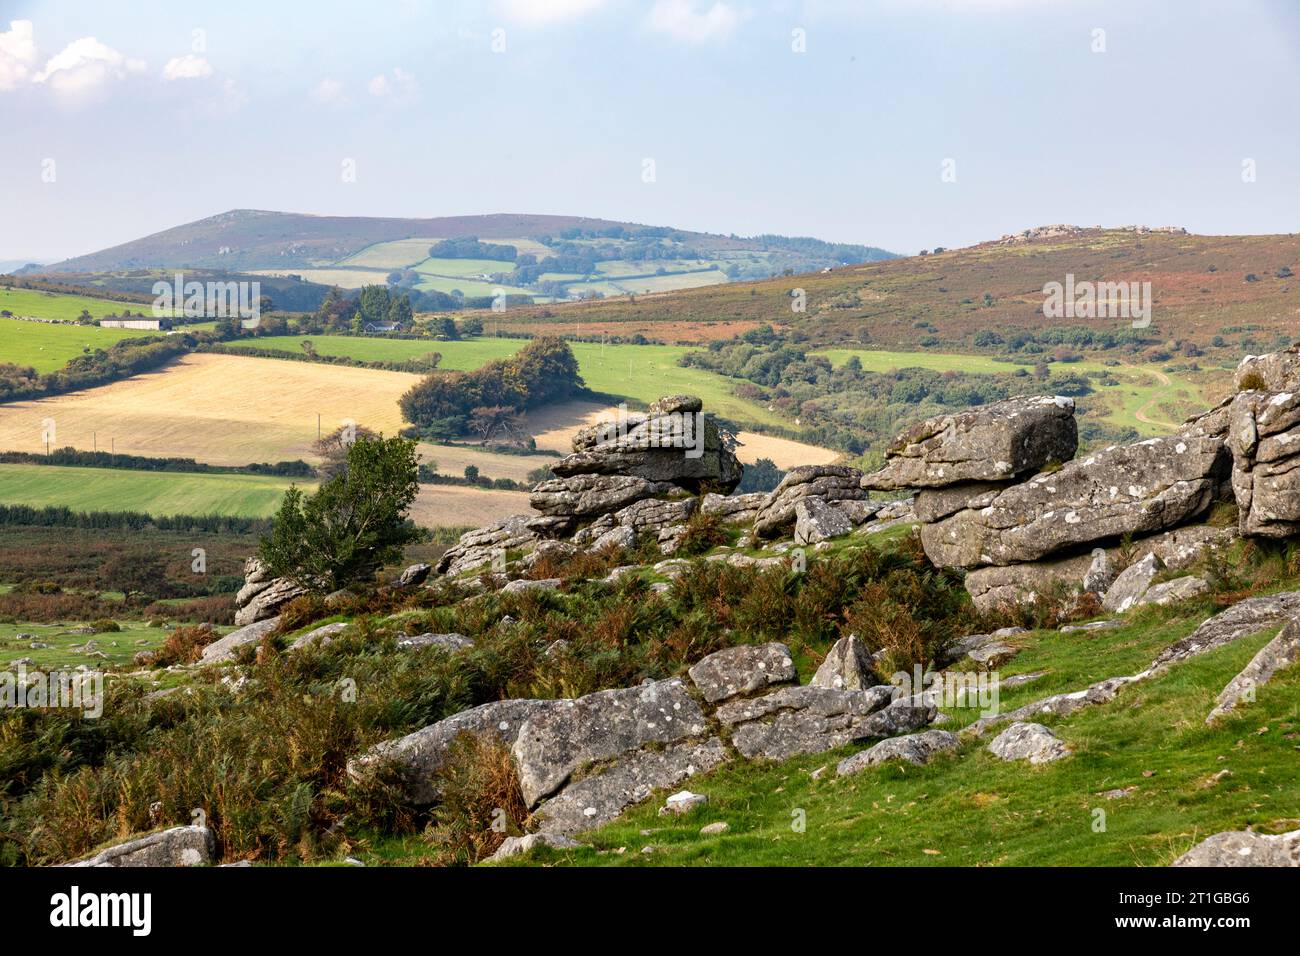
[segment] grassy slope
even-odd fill
[[[667,394],[686,392],[702,397],[706,410],[736,421],[761,425],[787,425],[791,424],[757,403],[735,398],[730,392],[737,382],[708,371],[676,366],[679,357],[692,349],[683,346],[635,345],[605,345],[579,342],[571,344],[586,383],[593,390],[645,403]],[[452,342],[343,336],[275,336],[250,340],[246,346],[301,353],[301,342],[308,338],[321,355],[345,355],[365,361],[404,361],[438,351],[443,357],[440,368],[468,372],[492,360],[510,356],[526,344],[525,340],[488,337]]]
[[[1101,419],[1114,425],[1133,427],[1142,435],[1164,434],[1173,430],[1189,412],[1212,406],[1221,396],[1214,390],[1227,381],[1225,376],[1163,371],[1156,366],[1110,365],[1093,360],[1054,364],[1051,368],[1062,373],[1085,373],[1103,371],[1119,381],[1118,385],[1096,385],[1096,395],[1082,400],[1084,404],[1101,401],[1106,410]],[[990,356],[928,351],[916,352],[841,348],[819,351],[837,367],[855,355],[866,371],[883,372],[905,368],[921,368],[982,374],[1007,374],[1027,366],[998,360]],[[1037,385],[1026,384],[1026,391],[1037,391]]]
[[[999,761],[983,750],[992,735],[924,768],[895,764],[843,779],[834,776],[835,763],[859,747],[773,765],[736,765],[690,781],[689,789],[709,795],[707,807],[669,825],[655,813],[662,800],[654,799],[591,837],[594,849],[538,857],[604,865],[1163,865],[1210,833],[1256,825],[1265,830],[1293,828],[1300,813],[1300,761],[1296,760],[1295,730],[1300,723],[1300,669],[1292,668],[1259,691],[1259,701],[1216,730],[1202,723],[1218,691],[1270,637],[1270,631],[1178,666],[1160,679],[1126,689],[1115,702],[1064,718],[1042,718],[1076,751],[1070,758],[1040,767]],[[1095,637],[1048,632],[1032,635],[1005,675],[1051,668],[1051,675],[1003,695],[1003,709],[1145,666],[1160,648],[1192,630],[1203,614],[1165,621],[1153,615]],[[731,830],[722,836],[701,837],[699,827],[716,820],[727,820]],[[1139,789],[1126,799],[1106,800],[1101,792],[1133,786]],[[790,823],[797,808],[806,813],[806,832],[795,832]],[[1105,811],[1105,832],[1094,832],[1094,813]],[[829,769],[815,781],[809,773],[824,765]],[[1226,769],[1230,776],[1213,783],[1211,777]],[[975,716],[958,714],[954,728]],[[647,844],[656,848],[649,856],[638,852]]]
[[[34,367],[39,372],[49,372],[63,367],[71,359],[82,354],[85,349],[104,349],[125,338],[160,334],[143,330],[103,329],[98,327],[25,321],[0,317],[0,362]],[[39,293],[23,293],[43,299],[25,309],[14,304],[0,306],[17,314],[53,318],[76,318],[83,306],[72,307],[61,301],[50,303],[47,299],[61,300],[67,298],[82,302],[96,301],[74,297],[54,296],[46,297]],[[6,293],[0,289],[0,302],[4,301]]]
[[[283,493],[293,482],[289,479],[256,475],[180,474],[90,468],[0,464],[0,503],[37,506],[62,505],[77,511],[141,511],[159,515],[182,514],[212,514],[259,517],[272,514],[280,502]]]
[[[80,664],[95,666],[127,665],[138,651],[158,648],[166,638],[168,631],[160,627],[149,627],[142,621],[118,620],[121,632],[90,635],[69,633],[79,622],[52,624],[23,623],[19,624],[0,623],[0,661],[7,663],[27,657],[34,663],[30,667],[72,668]],[[72,649],[92,640],[105,655],[107,659],[86,655]],[[48,645],[33,649],[32,643]],[[217,628],[219,633],[227,632],[229,628]],[[18,634],[31,635],[20,640]]]
[[[1123,319],[1045,320],[1040,311],[1043,285],[1072,273],[1080,280],[1151,281],[1154,300],[1152,340],[1192,339],[1204,348],[1217,333],[1227,336],[1235,352],[1243,333],[1231,329],[1257,325],[1256,335],[1268,344],[1275,333],[1292,335],[1295,312],[1300,306],[1300,281],[1275,278],[1280,267],[1300,263],[1300,236],[1141,236],[1113,230],[1087,230],[1082,236],[1014,245],[986,244],[924,257],[917,256],[836,269],[830,272],[733,283],[635,299],[611,299],[553,307],[522,307],[510,310],[515,326],[555,324],[717,322],[744,320],[796,326],[807,332],[815,346],[853,345],[863,342],[890,349],[912,349],[921,335],[917,322],[932,324],[943,351],[973,350],[972,339],[978,330],[1040,330],[1046,325],[1084,325],[1097,330],[1123,328]],[[792,313],[790,290],[801,287],[807,294],[807,312]],[[1257,274],[1258,282],[1244,282],[1246,273]],[[984,306],[984,294],[993,296],[993,305]]]

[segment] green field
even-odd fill
[[[1096,361],[1080,361],[1069,363],[1052,363],[1051,370],[1063,373],[1076,372],[1082,374],[1103,371],[1118,381],[1117,385],[1096,384],[1094,395],[1105,403],[1106,411],[1101,420],[1116,426],[1132,427],[1142,435],[1166,434],[1176,428],[1182,416],[1179,412],[1169,413],[1162,406],[1171,405],[1184,411],[1202,408],[1211,403],[1196,384],[1186,376],[1164,371],[1155,366],[1109,365]],[[905,368],[916,368],[982,374],[1007,374],[1033,366],[996,360],[986,356],[936,352],[911,352],[857,349],[827,349],[814,353],[828,358],[835,367],[856,355],[865,371],[882,373]],[[1035,391],[1034,387],[1027,382],[1025,391]],[[1094,401],[1094,396],[1088,396],[1080,402]]]
[[[16,317],[30,317],[68,321],[75,321],[83,310],[89,311],[94,318],[98,319],[109,314],[120,315],[125,308],[133,313],[140,312],[151,314],[151,305],[147,303],[125,302],[77,295],[45,292],[34,290],[14,288],[0,288],[0,311],[9,311]]]
[[[290,479],[256,475],[163,473],[142,471],[34,465],[0,464],[0,503],[35,506],[65,506],[75,511],[134,511],[160,515],[187,514],[263,517],[274,513],[284,493],[293,483]]]
[[[483,274],[492,274],[512,271],[514,267],[513,261],[481,259],[438,258],[426,258],[413,267],[415,271],[426,274],[449,277],[476,276]]]
[[[71,359],[82,354],[87,350],[104,349],[123,339],[161,334],[145,330],[103,329],[99,327],[26,321],[0,317],[0,362],[34,367],[40,373],[50,372],[61,368]],[[34,313],[4,306],[17,314],[30,314]],[[65,307],[63,303],[57,303],[61,309]],[[58,299],[74,297],[55,296]],[[0,290],[0,300],[5,294]],[[41,293],[29,293],[39,297]],[[79,306],[72,318],[80,311]]]
[[[96,667],[128,664],[138,651],[156,649],[165,640],[168,631],[160,627],[148,627],[144,622],[119,619],[120,631],[89,635],[70,633],[79,622],[48,624],[26,622],[16,624],[0,623],[0,666],[8,666],[11,661],[27,658],[33,661],[29,668],[73,668],[82,663]],[[95,650],[106,655],[102,659],[95,654],[88,655],[81,649],[89,641],[95,642]],[[230,629],[218,628],[219,633]]]
[[[686,346],[644,345],[608,345],[578,342],[570,343],[587,386],[593,390],[647,404],[666,394],[687,393],[701,397],[707,410],[740,423],[789,427],[791,423],[757,403],[737,398],[731,393],[737,381],[705,370],[677,366],[677,359],[694,348]],[[525,345],[527,340],[489,337],[447,342],[351,336],[270,336],[230,344],[232,348],[266,348],[301,354],[301,342],[308,338],[321,355],[345,355],[364,361],[406,361],[436,351],[443,355],[441,369],[469,372],[493,360],[510,356]]]

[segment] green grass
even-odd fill
[[[994,731],[923,768],[894,764],[842,779],[834,775],[835,764],[857,747],[778,764],[737,764],[691,780],[688,789],[709,795],[707,806],[668,825],[655,814],[663,799],[653,799],[612,825],[587,836],[593,848],[562,854],[544,852],[533,859],[596,865],[1024,865],[1164,865],[1211,833],[1254,825],[1267,832],[1294,828],[1300,813],[1300,762],[1296,758],[1296,730],[1300,725],[1300,668],[1290,669],[1259,690],[1258,701],[1215,730],[1203,724],[1217,692],[1274,633],[1275,629],[1179,665],[1159,679],[1126,688],[1112,704],[1089,708],[1067,718],[1040,718],[1076,750],[1069,758],[1039,767],[999,761],[984,750]],[[1144,617],[1127,627],[1094,635],[1035,634],[1007,672],[1051,668],[1052,674],[1004,696],[1004,709],[1145,665],[1159,648],[1190,631],[1203,615],[1171,620]],[[731,830],[721,836],[701,837],[699,827],[717,820],[727,820]],[[1134,786],[1139,789],[1126,799],[1106,800],[1101,792]],[[791,827],[797,810],[807,819],[804,833]],[[1104,832],[1095,829],[1096,810],[1104,811]],[[825,765],[828,769],[815,781],[809,773]],[[1211,778],[1224,769],[1231,775],[1214,783]]]
[[[249,517],[268,517],[278,506],[284,491],[293,483],[290,479],[256,475],[192,474],[55,466],[3,464],[0,468],[0,503],[36,506],[65,506],[75,511],[136,511],[159,515],[186,514],[213,514]]]
[[[483,274],[509,273],[514,269],[513,261],[482,259],[435,258],[426,258],[412,268],[416,271],[423,274],[450,277],[477,276]]]
[[[1204,407],[1207,403],[1197,387],[1184,376],[1147,366],[1107,365],[1097,361],[1082,361],[1070,363],[1052,363],[1051,370],[1062,373],[1075,372],[1081,374],[1104,371],[1120,383],[1109,387],[1094,381],[1094,395],[1081,399],[1082,404],[1101,399],[1105,404],[1105,412],[1097,418],[1112,425],[1133,428],[1142,436],[1168,434],[1181,420],[1181,414],[1168,412],[1161,406],[1167,403],[1181,408]],[[856,355],[865,371],[882,373],[905,368],[920,368],[981,374],[1008,374],[1022,368],[1033,368],[1030,364],[999,361],[987,356],[940,352],[912,352],[857,349],[827,349],[814,353],[828,358],[835,367]],[[1038,387],[1034,379],[1026,381],[1025,391],[1033,391]]]
[[[579,342],[570,343],[589,389],[646,404],[666,394],[689,393],[701,397],[706,410],[741,423],[790,427],[791,423],[757,403],[740,399],[730,393],[738,381],[704,370],[677,366],[677,359],[694,348],[687,346],[643,345],[607,345]],[[406,361],[437,350],[443,357],[440,367],[447,370],[470,371],[492,360],[509,357],[525,345],[526,340],[488,337],[449,342],[352,336],[272,336],[231,343],[231,347],[265,348],[300,353],[302,340],[309,339],[321,355],[342,355],[365,361]]]
[[[86,622],[63,622],[52,624],[28,623],[0,623],[0,667],[6,667],[21,659],[30,659],[33,663],[27,667],[72,668],[82,663],[93,668],[128,665],[139,651],[156,649],[166,638],[169,631],[160,627],[151,627],[139,620],[115,619],[121,631],[89,635],[73,633],[73,629],[83,626]],[[96,642],[96,649],[104,654],[103,658],[77,650],[88,641]],[[232,629],[220,626],[217,633],[224,633]],[[19,639],[19,634],[31,636]]]
[[[0,317],[0,362],[34,367],[38,372],[45,373],[62,368],[71,359],[82,354],[85,350],[105,349],[124,339],[159,334],[145,330],[103,329],[99,327],[35,322]],[[37,313],[34,309],[16,308],[12,305],[0,305],[18,315],[37,315],[54,318],[75,318],[80,312],[80,305],[67,316]],[[65,303],[60,302],[45,310],[52,313],[68,308]],[[85,302],[95,301],[75,297],[53,296],[54,299],[74,299]],[[5,301],[7,293],[0,289],[0,302]],[[34,306],[48,306],[47,302],[37,302]],[[42,293],[23,293],[42,298]]]

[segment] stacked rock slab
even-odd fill
[[[858,524],[870,517],[878,508],[873,504],[865,508],[868,493],[862,486],[862,471],[847,466],[829,465],[798,466],[790,470],[778,485],[767,497],[754,516],[754,530],[760,537],[769,538],[776,537],[792,529],[799,517],[796,506],[801,502],[813,499],[842,511],[852,524]]]
[[[1017,396],[984,406],[928,419],[906,430],[887,448],[885,467],[863,479],[864,488],[883,491],[947,488],[973,482],[1005,482],[1050,463],[1072,459],[1079,443],[1072,399],[1060,396]]]
[[[305,589],[288,578],[271,578],[268,570],[261,560],[254,557],[246,560],[244,567],[245,583],[236,596],[237,611],[233,623],[242,627],[274,617],[285,604],[306,593]]]
[[[973,567],[1028,562],[1102,540],[1159,532],[1191,521],[1209,508],[1226,473],[1222,439],[1203,436],[1172,435],[1121,446],[1113,446],[1013,486],[922,529],[922,540],[927,554],[936,565],[947,567]]]
[[[617,422],[603,422],[580,430],[573,439],[573,453],[551,466],[556,478],[537,485],[529,503],[542,514],[570,519],[575,525],[619,510],[641,499],[692,496],[705,491],[729,492],[739,483],[743,468],[715,423],[703,415],[701,399],[690,396],[670,396],[653,403],[647,412],[625,416]]]
[[[1292,536],[1300,532],[1300,351],[1295,346],[1282,352],[1243,359],[1234,379],[1239,390],[1229,406],[1228,446],[1233,458],[1232,487],[1239,506],[1240,528],[1243,534],[1277,538]]]
[[[1110,447],[1078,459],[1074,404],[1069,398],[1021,396],[954,415],[937,416],[908,430],[889,447],[885,468],[862,479],[864,487],[877,490],[917,489],[914,508],[926,554],[936,566],[967,569],[966,584],[977,606],[985,609],[1011,601],[1031,599],[1062,580],[1078,591],[1087,577],[1094,589],[1101,587],[1111,555],[1096,545],[1113,546],[1127,534],[1171,566],[1227,537],[1221,529],[1186,529],[1225,492],[1230,462],[1224,446],[1228,415],[1225,405],[1190,421],[1175,435]]]

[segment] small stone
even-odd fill
[[[707,803],[708,799],[706,795],[694,793],[688,790],[683,790],[668,797],[665,804],[659,811],[660,816],[671,814],[682,815],[690,812]]]
[[[716,821],[716,822],[708,824],[701,828],[700,834],[708,836],[721,834],[729,831],[729,824],[724,821]]]

